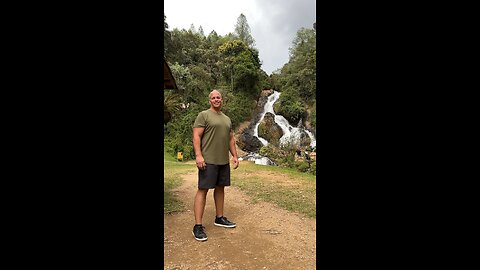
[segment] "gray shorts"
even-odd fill
[[[230,186],[230,168],[229,164],[222,165],[206,164],[206,169],[202,170],[198,169],[198,189],[212,189],[216,186]]]

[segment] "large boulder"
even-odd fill
[[[283,136],[283,132],[281,128],[275,121],[273,113],[267,112],[264,117],[260,124],[259,123],[258,132],[259,136],[265,139],[270,143],[277,146],[279,145],[279,141],[282,136]]]
[[[305,131],[304,129],[297,128],[293,128],[291,131],[290,136],[287,138],[285,138],[286,141],[294,144],[303,147],[310,145],[311,141],[310,137],[309,136]]]
[[[311,140],[307,133],[303,130],[300,130],[300,145],[304,147],[309,145],[311,144]]]
[[[239,137],[237,143],[238,147],[244,151],[251,152],[258,152],[263,145],[261,141],[256,137],[253,136],[253,131],[255,126],[259,121],[265,105],[268,100],[268,96],[273,93],[273,90],[263,90],[261,93],[258,101],[255,108],[252,113],[253,117],[249,124],[248,128],[245,128]]]
[[[274,93],[274,89],[265,89],[261,91],[260,96],[263,97],[267,97],[272,94]]]
[[[264,107],[268,99],[268,96],[263,96],[261,97],[260,97],[257,103],[257,105],[252,113],[253,117],[253,118],[248,128],[252,130],[252,132],[256,124],[260,120],[261,114],[264,110]]]
[[[259,150],[263,145],[261,141],[256,137],[254,137],[252,132],[248,129],[243,133],[241,134],[237,143],[238,147],[244,151],[249,152],[258,152]]]

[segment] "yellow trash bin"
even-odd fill
[[[178,152],[177,154],[177,158],[179,161],[183,161],[183,153],[182,152]]]

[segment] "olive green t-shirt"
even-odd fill
[[[230,118],[221,112],[217,113],[209,109],[199,113],[193,125],[193,128],[205,128],[201,140],[201,151],[206,164],[224,165],[229,163],[229,146],[231,126],[231,122]]]

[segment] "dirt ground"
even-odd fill
[[[253,204],[250,198],[236,187],[226,187],[225,192],[225,200],[224,215],[230,220],[237,224],[237,228],[226,228],[213,226],[215,211],[213,197],[213,189],[208,192],[203,221],[208,240],[203,242],[195,240],[192,234],[194,222],[193,205],[197,184],[197,173],[184,175],[185,183],[173,192],[184,202],[188,210],[186,212],[170,214],[164,217],[164,269],[265,269],[316,269],[316,219],[308,218],[299,214],[288,212],[269,203],[261,202]],[[276,175],[264,175],[266,181],[275,181]]]

